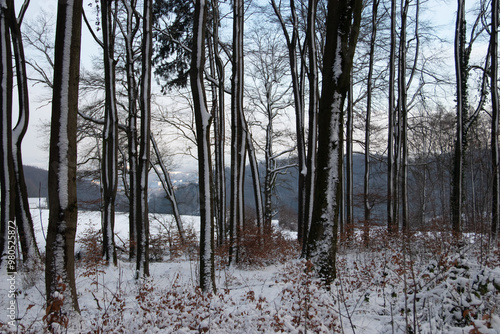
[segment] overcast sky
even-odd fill
[[[47,169],[48,163],[48,151],[46,147],[49,141],[48,132],[42,129],[42,124],[47,123],[50,119],[51,108],[50,105],[40,103],[42,96],[46,97],[51,95],[47,89],[41,89],[40,87],[30,85],[30,122],[29,127],[23,142],[23,164]],[[448,36],[453,36],[454,24],[454,18],[456,7],[456,1],[432,1],[425,5],[435,8],[434,12],[430,14],[433,20],[441,25],[444,33]],[[52,14],[55,21],[57,8],[57,1],[38,1],[31,1],[25,17],[25,21],[32,20],[40,13],[41,9]],[[90,57],[97,54],[98,46],[89,34],[85,25],[82,26],[82,54],[81,58],[85,67],[90,67]],[[95,16],[93,10],[88,7],[89,0],[84,0],[84,6],[87,12],[87,16],[91,18]],[[14,88],[15,95],[13,97],[14,109],[15,114],[17,109],[17,95]],[[21,4],[24,0],[15,0],[18,11]],[[13,122],[15,124],[16,120],[16,116],[14,113]]]

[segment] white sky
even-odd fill
[[[23,164],[37,167],[47,169],[48,165],[49,152],[46,148],[49,141],[48,131],[42,131],[42,124],[50,121],[51,111],[51,105],[39,101],[44,97],[51,96],[50,90],[29,84],[30,104],[30,120],[28,130],[23,141],[22,149],[23,155]],[[53,15],[55,20],[57,13],[57,1],[51,1],[31,0],[23,22],[35,19],[42,9],[46,12]],[[86,67],[90,66],[90,57],[98,51],[98,46],[90,35],[85,25],[82,20],[82,51],[81,60]],[[13,121],[13,127],[16,121],[17,99],[17,91],[14,87],[13,98],[13,107],[14,112]],[[84,7],[88,17],[90,21],[95,15],[92,9],[88,7],[89,0],[84,0]],[[16,9],[18,12],[24,0],[15,0]]]

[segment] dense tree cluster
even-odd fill
[[[251,3],[239,0],[228,3],[216,0],[143,0],[140,9],[137,0],[86,1],[97,6],[98,29],[88,21],[83,0],[59,0],[55,40],[32,37],[38,33],[31,24],[22,37],[21,26],[29,0],[16,12],[13,0],[0,1],[0,99],[2,123],[0,129],[1,228],[0,249],[2,270],[14,271],[8,265],[9,222],[16,220],[24,261],[41,261],[34,237],[22,167],[21,144],[28,125],[29,104],[27,65],[32,69],[37,81],[52,89],[52,115],[50,133],[49,190],[50,215],[45,256],[47,306],[57,311],[62,299],[65,314],[79,311],[74,275],[74,247],[77,216],[76,180],[78,168],[93,164],[102,186],[102,209],[103,259],[110,265],[118,264],[114,236],[115,204],[118,188],[122,188],[128,198],[130,237],[129,259],[136,262],[136,279],[149,276],[149,236],[148,177],[151,170],[157,173],[173,210],[182,240],[184,231],[164,152],[169,131],[183,134],[196,149],[189,153],[197,158],[200,212],[199,261],[199,285],[204,292],[215,292],[214,261],[216,245],[226,250],[229,265],[238,263],[247,231],[256,231],[263,244],[272,230],[271,221],[278,212],[275,201],[278,175],[297,168],[297,231],[303,254],[327,287],[336,279],[337,236],[352,237],[354,228],[362,228],[365,245],[369,243],[370,227],[383,224],[390,233],[409,232],[438,222],[440,229],[477,232],[497,238],[500,207],[500,176],[498,138],[498,0],[479,1],[467,12],[465,0],[458,0],[453,48],[454,69],[446,70],[442,40],[425,15],[430,3],[419,0],[319,0]],[[81,23],[85,23],[102,50],[94,71],[80,71]],[[354,188],[354,151],[364,154],[363,190]],[[247,158],[252,181],[255,219],[250,219],[244,187]],[[25,59],[23,42],[46,58],[49,71],[35,61]],[[13,128],[12,94],[14,77],[17,81],[19,113],[18,122]],[[183,97],[186,102],[160,106],[169,99],[154,96],[155,80],[165,96]],[[385,177],[385,189],[374,189],[373,174]],[[226,185],[226,154],[229,158],[230,185]],[[77,143],[85,150],[84,159],[77,159]],[[180,111],[186,104],[188,113]]]

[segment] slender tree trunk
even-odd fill
[[[314,200],[314,192],[316,169],[317,133],[317,122],[319,93],[317,55],[316,40],[316,24],[317,0],[308,0],[307,26],[306,33],[308,51],[309,69],[308,73],[309,85],[309,112],[308,135],[306,167],[307,172],[305,180],[305,195],[304,216],[302,228],[302,258],[307,254],[307,245],[308,233],[311,222]]]
[[[346,124],[346,164],[345,168],[346,172],[345,176],[346,178],[346,197],[345,195],[346,203],[345,207],[346,209],[346,217],[345,224],[346,236],[350,238],[354,232],[354,226],[353,209],[354,205],[353,188],[353,116],[354,112],[353,99],[353,93],[352,72],[349,86],[348,97],[347,117]]]
[[[287,42],[292,82],[294,100],[295,112],[298,164],[299,171],[298,190],[298,239],[303,241],[307,234],[308,227],[305,219],[306,191],[306,177],[308,173],[306,166],[305,138],[304,131],[304,106],[303,91],[299,74],[297,56],[298,52],[297,47],[299,36],[299,20],[296,12],[294,0],[290,1],[291,18],[293,27],[291,38],[286,27],[286,23],[281,14],[278,6],[274,0],[271,1],[274,11],[280,21],[281,26]]]
[[[9,9],[5,4],[0,7],[0,75],[1,79],[0,84],[0,100],[1,118],[0,135],[1,141],[0,154],[0,158],[2,165],[0,169],[1,193],[1,210],[0,214],[1,218],[0,233],[1,233],[0,246],[0,263],[2,266],[2,271],[12,272],[16,272],[15,254],[12,254],[8,246],[13,239],[8,235],[14,226],[14,210],[15,196],[13,170],[12,143],[12,91],[13,81],[11,39],[10,41],[9,27],[11,18]]]
[[[455,32],[454,50],[455,62],[455,69],[457,89],[457,101],[456,112],[457,116],[455,149],[455,153],[453,159],[453,164],[451,206],[452,230],[459,233],[461,229],[462,205],[463,183],[463,155],[464,149],[463,145],[464,141],[463,135],[464,107],[464,96],[465,92],[464,80],[467,80],[464,72],[465,42],[465,0],[457,0],[458,5]]]
[[[183,244],[185,240],[185,233],[182,220],[178,206],[177,200],[175,194],[173,185],[166,167],[161,158],[161,155],[157,143],[152,133],[151,135],[151,141],[152,145],[160,166],[161,172],[157,168],[153,163],[152,166],[161,182],[167,198],[172,205],[173,215],[176,222],[180,238]]]
[[[248,128],[248,125],[245,120],[246,133],[247,135],[246,142],[249,160],[252,176],[254,197],[256,208],[256,221],[258,229],[261,234],[263,226],[265,226],[264,221],[264,208],[262,196],[262,189],[260,180],[260,176],[255,148],[254,147],[252,137]]]
[[[407,0],[401,0],[401,25],[399,45],[398,78],[398,102],[400,110],[401,122],[400,126],[401,132],[401,147],[402,151],[401,172],[402,176],[401,181],[402,213],[402,228],[404,232],[408,232],[409,228],[408,185],[408,154],[407,131],[408,118],[407,97],[406,68],[406,58],[407,50],[406,45],[407,41],[406,34],[407,17],[409,4]]]
[[[211,116],[208,110],[203,79],[203,75],[205,56],[205,34],[207,5],[205,0],[196,0],[195,5],[194,28],[190,79],[194,105],[198,151],[199,184],[200,204],[200,286],[203,292],[215,292],[214,251],[214,232],[212,198],[210,189],[211,181],[210,127]]]
[[[137,187],[138,185],[137,216],[137,225],[136,229],[137,245],[136,278],[145,276],[149,276],[149,221],[148,198],[148,177],[150,162],[151,106],[151,91],[152,47],[152,23],[153,19],[152,10],[152,0],[144,0],[143,17],[142,56],[142,69],[140,89],[140,110],[141,114],[140,137],[140,144]]]
[[[245,167],[246,129],[244,128],[243,113],[243,38],[244,16],[244,5],[243,0],[234,0],[233,5],[233,63],[231,90],[232,94],[231,99],[231,115],[232,128],[231,151],[231,197],[230,220],[230,238],[229,261],[230,265],[234,261],[238,262],[238,251],[240,239],[240,234],[244,220],[244,205],[243,194]]]
[[[491,81],[492,115],[491,138],[492,160],[493,179],[492,214],[491,235],[493,240],[496,240],[498,235],[498,225],[500,210],[500,169],[499,144],[498,140],[499,132],[499,106],[498,87],[497,83],[498,77],[498,0],[492,0],[492,13],[490,42],[491,62]]]
[[[58,4],[55,49],[50,148],[48,183],[49,187],[49,221],[46,244],[46,260],[45,279],[47,303],[50,306],[64,298],[61,310],[63,314],[69,314],[75,311],[79,313],[79,308],[75,282],[74,259],[74,246],[77,221],[76,173],[77,151],[76,143],[80,54],[81,32],[82,0],[60,0]],[[61,284],[66,285],[66,289],[61,289]]]
[[[224,69],[224,65],[219,53],[219,34],[218,30],[220,17],[219,12],[219,0],[212,0],[213,16],[213,51],[218,83],[217,101],[218,105],[214,114],[214,126],[216,139],[215,144],[215,170],[218,205],[216,218],[218,235],[217,240],[218,245],[224,244],[226,239],[226,187],[224,147],[225,145],[225,112]]]
[[[367,82],[367,104],[365,126],[365,149],[364,160],[365,164],[364,177],[364,189],[363,193],[364,211],[364,229],[363,240],[366,247],[369,241],[369,234],[371,219],[372,204],[370,202],[370,175],[371,161],[370,154],[371,138],[370,140],[371,132],[371,120],[372,108],[371,110],[373,87],[373,73],[375,58],[375,45],[377,33],[377,23],[379,0],[373,0],[372,7],[372,15],[371,19],[372,29],[370,39],[370,43],[369,60]]]
[[[336,278],[336,266],[337,234],[341,194],[340,192],[342,161],[341,149],[343,142],[342,138],[343,130],[343,114],[344,102],[349,88],[353,58],[361,20],[362,2],[358,0],[345,1],[341,0],[328,0],[328,7],[325,53],[323,72],[322,94],[319,102],[318,127],[318,165],[314,204],[308,244],[308,256],[319,275],[327,286]]]
[[[40,261],[40,255],[36,242],[31,214],[29,210],[28,195],[25,180],[21,149],[22,141],[27,130],[29,122],[29,106],[28,83],[24,50],[20,27],[20,23],[15,19],[9,20],[14,54],[19,101],[19,116],[18,121],[12,132],[12,150],[15,186],[15,195],[16,199],[15,203],[16,221],[20,240],[23,259],[25,263]],[[10,8],[10,17],[15,18],[16,14],[13,0],[9,0],[8,5]]]
[[[133,43],[137,30],[134,24],[134,18],[136,18],[136,1],[122,0],[127,12],[126,26],[126,30],[124,35],[126,52],[127,91],[128,99],[128,120],[127,129],[128,155],[129,191],[129,243],[130,251],[129,256],[130,260],[135,260],[137,252],[137,233],[136,229],[137,225],[138,195],[137,177],[138,167],[138,154],[137,149],[138,145],[137,130],[137,84],[135,79],[134,58],[134,47]]]
[[[388,171],[387,212],[387,226],[390,233],[397,231],[397,218],[394,214],[396,205],[395,206],[396,188],[395,182],[396,168],[395,157],[396,127],[396,122],[395,93],[395,72],[396,50],[396,0],[391,0],[391,37],[390,48],[389,71],[389,103],[388,107],[389,111],[388,130]]]
[[[117,190],[118,176],[118,114],[116,106],[115,71],[114,48],[114,34],[112,14],[112,5],[113,1],[107,0],[101,0],[101,22],[103,38],[105,90],[105,109],[103,139],[102,175],[103,183],[103,220],[102,224],[103,234],[103,256],[106,261],[116,266],[117,260],[114,237],[115,213],[115,203]]]

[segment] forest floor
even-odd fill
[[[340,243],[337,261],[337,278],[327,291],[309,269],[309,263],[299,259],[299,249],[291,233],[277,231],[265,239],[265,246],[251,239],[242,247],[239,265],[227,266],[225,250],[218,250],[216,258],[216,293],[204,294],[198,289],[197,234],[197,218],[184,217],[188,238],[185,245],[181,247],[171,217],[166,215],[156,216],[151,219],[151,277],[135,281],[135,265],[127,261],[125,251],[128,220],[125,214],[117,216],[117,241],[119,260],[117,267],[107,265],[101,261],[99,233],[100,213],[83,211],[79,216],[77,247],[76,280],[81,316],[70,319],[68,329],[54,324],[54,332],[69,333],[323,333],[500,333],[500,245],[490,245],[484,235],[465,234],[459,242],[447,232],[433,231],[420,232],[407,236],[388,237],[382,229],[372,231],[367,247],[356,235]],[[48,325],[43,319],[45,314],[43,268],[39,266],[19,269],[16,277],[14,298],[9,292],[8,277],[0,277],[0,333],[48,333]],[[17,327],[9,325],[8,308],[13,299],[17,307]],[[34,220],[46,226],[47,211],[33,211]],[[43,234],[40,226],[36,231],[40,249],[44,249]]]

